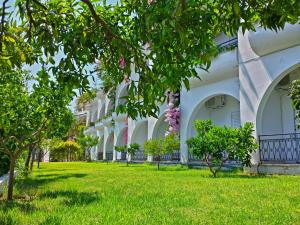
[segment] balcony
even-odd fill
[[[260,161],[263,163],[272,163],[291,164],[300,163],[300,133],[291,133],[287,134],[262,135],[259,136],[259,151]]]

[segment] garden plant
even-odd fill
[[[221,127],[213,124],[212,120],[196,120],[195,123],[195,128],[197,132],[197,135],[187,140],[187,144],[189,149],[191,153],[199,158],[204,160],[209,168],[213,176],[216,177],[218,172],[222,167],[226,161],[231,160],[236,160],[241,163],[245,166],[251,166],[251,153],[255,152],[258,146],[255,139],[252,135],[253,129],[253,125],[250,123],[245,123],[241,128]]]

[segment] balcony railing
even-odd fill
[[[232,37],[232,38],[228,40],[218,44],[219,45],[217,45],[219,49],[223,48],[232,47],[237,47],[238,45],[238,38],[236,37]]]
[[[291,163],[299,163],[300,161],[300,133],[290,133],[288,134],[284,134],[264,135],[260,135],[259,138],[259,152],[260,160],[263,162],[268,162]]]

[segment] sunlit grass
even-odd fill
[[[212,178],[208,170],[196,170],[178,166],[164,167],[158,172],[155,166],[136,164],[128,167],[124,164],[88,163],[44,163],[39,170],[35,169],[34,173],[25,181],[18,183],[16,195],[28,197],[23,200],[17,200],[12,203],[0,202],[0,224],[81,224],[116,224],[120,225],[129,224],[222,224],[299,224],[300,218],[300,176],[249,176],[239,172],[223,173],[217,178]]]

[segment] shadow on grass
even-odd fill
[[[67,179],[72,178],[81,178],[86,176],[88,174],[76,173],[71,173],[69,174],[53,174],[39,175],[35,177],[29,177],[17,180],[15,184],[16,189],[22,194],[26,194],[30,196],[36,195],[36,193],[39,187],[42,186],[46,185],[52,182],[58,182],[58,181]]]
[[[243,169],[239,168],[234,169],[222,170],[218,172],[216,177],[213,177],[212,173],[209,172],[209,169],[205,168],[192,168],[195,170],[207,170],[207,174],[202,174],[199,176],[206,178],[218,179],[222,178],[229,179],[274,179],[274,177],[266,175],[260,174],[249,174],[244,172]]]
[[[0,211],[4,210],[3,211],[4,213],[8,210],[17,209],[25,213],[29,213],[29,214],[35,211],[36,209],[36,208],[31,202],[27,201],[21,201],[17,200],[11,201],[2,200],[1,202],[0,200]]]
[[[100,200],[100,198],[97,192],[79,192],[75,190],[58,190],[56,191],[47,191],[43,193],[40,195],[39,196],[40,199],[44,199],[48,198],[50,199],[63,198],[63,200],[61,203],[62,205],[71,206],[77,205],[75,206],[87,205]]]

